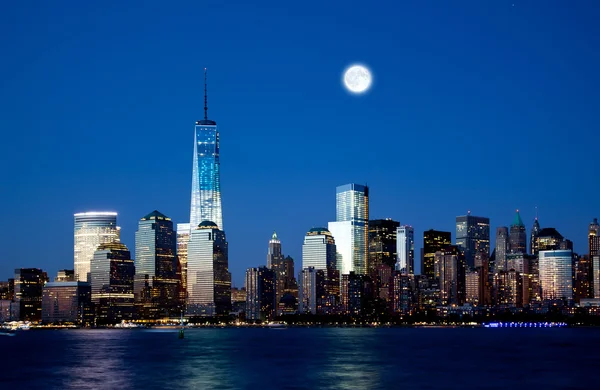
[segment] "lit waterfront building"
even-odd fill
[[[125,320],[133,319],[134,307],[134,283],[135,267],[134,262],[127,247],[122,242],[112,242],[99,245],[94,255],[91,264],[91,297],[96,309],[96,324],[113,324]]]
[[[506,261],[509,250],[509,234],[508,227],[497,227],[496,232],[495,260],[495,270],[498,271],[506,270],[507,265]]]
[[[300,271],[299,277],[298,310],[300,314],[308,313],[315,314],[322,311],[322,304],[325,297],[325,291],[324,287],[325,279],[325,275],[323,270],[318,270],[313,267],[307,267]]]
[[[84,212],[74,214],[74,264],[75,280],[80,281],[89,281],[90,265],[95,252],[100,244],[116,242],[120,241],[120,229],[117,225],[117,212]]]
[[[522,279],[523,279],[521,274],[513,269],[509,271],[499,271],[494,276],[494,282],[495,300],[496,306],[503,308],[518,307],[522,307],[523,303],[522,296],[523,292]]]
[[[421,270],[421,274],[422,274],[430,278],[435,278],[435,253],[445,248],[449,245],[451,245],[451,233],[449,232],[438,231],[431,229],[423,233],[424,243]]]
[[[312,268],[323,271],[325,276],[325,285],[326,293],[329,305],[334,306],[339,302],[340,286],[339,271],[337,267],[336,252],[336,246],[334,238],[327,228],[312,228],[307,233],[304,239],[302,250],[302,269]]]
[[[190,234],[190,223],[180,223],[176,225],[177,230],[176,233],[176,237],[177,255],[181,269],[181,286],[182,296],[180,296],[180,299],[185,300],[187,293],[187,256],[188,246]]]
[[[42,317],[42,293],[44,284],[49,280],[46,272],[40,269],[34,268],[21,268],[15,270],[14,287],[14,298],[18,313],[19,320],[26,321],[40,321]]]
[[[538,251],[543,251],[556,250],[561,249],[561,244],[564,240],[564,237],[554,228],[545,228],[540,230],[538,234],[537,241]]]
[[[250,321],[265,321],[272,320],[275,316],[275,272],[267,267],[247,268],[245,281],[246,295],[246,319]]]
[[[89,311],[91,302],[91,286],[89,282],[69,281],[47,282],[43,288],[42,303],[42,321],[45,323],[83,323],[85,313]]]
[[[359,274],[366,274],[368,265],[368,231],[369,209],[369,187],[356,184],[349,184],[336,187],[336,222],[329,222],[328,229],[333,235],[336,243],[337,257],[337,266],[341,274],[348,274],[353,271]]]
[[[401,272],[399,271],[394,271],[391,276],[391,295],[392,311],[395,313],[399,313],[403,315],[410,315],[416,310],[416,300],[417,292],[415,282],[415,275]]]
[[[368,274],[373,278],[381,264],[393,269],[397,261],[397,230],[400,225],[399,221],[395,221],[390,218],[368,221]]]
[[[277,306],[276,310],[278,315],[281,313],[278,310],[278,304],[284,293],[286,281],[284,258],[282,251],[281,241],[279,240],[275,231],[274,231],[268,245],[267,262],[267,268],[272,269],[275,273],[275,298]]]
[[[591,264],[592,271],[591,269],[592,276],[590,280],[594,298],[600,298],[600,225],[597,218],[593,218],[595,219],[590,223],[588,231],[588,245],[589,260]]]
[[[439,280],[440,296],[440,304],[443,306],[455,304],[460,305],[464,303],[465,287],[465,275],[464,262],[461,258],[461,253],[458,246],[450,245],[445,248],[435,253],[434,263],[435,277]]]
[[[527,253],[527,240],[526,229],[524,224],[521,218],[518,210],[517,209],[513,223],[510,228],[509,239],[509,253]]]
[[[543,300],[550,300],[565,299],[569,300],[573,299],[573,256],[571,250],[552,250],[544,251],[540,250],[539,255],[539,280]]]
[[[475,306],[479,304],[480,298],[479,299],[480,289],[480,270],[473,270],[466,273],[466,297],[465,302]]]
[[[213,221],[222,232],[224,230],[222,216],[222,208],[220,178],[220,163],[219,156],[220,152],[219,137],[219,133],[216,122],[208,119],[207,110],[206,69],[204,71],[205,80],[204,119],[196,121],[194,135],[193,171],[192,184],[190,218],[190,226],[195,227],[204,221]]]
[[[465,258],[466,264],[470,269],[474,268],[474,264],[475,256],[479,251],[489,255],[490,247],[490,227],[489,218],[473,216],[469,212],[466,216],[456,216],[456,245],[463,249]]]
[[[57,276],[55,277],[54,282],[70,282],[75,281],[75,277],[74,270],[63,269],[65,270],[60,270],[57,272]]]
[[[394,268],[401,273],[410,274],[414,274],[414,229],[410,226],[399,226],[396,231],[397,243],[397,260]]]
[[[213,221],[204,221],[199,224],[197,229],[191,231],[188,247],[188,269],[187,278],[188,298],[186,315],[214,316],[227,314],[231,309],[231,275],[228,269],[228,245],[225,234]]]

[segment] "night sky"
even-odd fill
[[[268,242],[274,228],[299,269],[303,236],[311,227],[324,226],[335,218],[335,186],[352,182],[369,185],[371,219],[390,217],[415,227],[417,260],[424,230],[433,228],[455,232],[455,216],[467,213],[491,218],[492,246],[496,226],[510,224],[518,207],[529,232],[538,206],[541,227],[554,227],[574,242],[576,253],[587,253],[586,235],[589,222],[600,215],[599,131],[600,7],[598,1],[470,1],[326,2],[275,2],[258,7],[246,1],[158,2],[80,2],[12,1],[0,5],[0,122],[2,138],[0,202],[3,209],[0,264],[0,281],[12,277],[15,267],[40,267],[54,277],[58,269],[73,268],[73,213],[84,211],[117,211],[123,241],[134,254],[137,220],[156,208],[179,223],[189,220],[194,122],[203,117],[202,68],[208,67],[209,118],[218,122],[221,135],[221,175],[224,225],[230,248],[229,261],[235,286],[243,285],[244,269],[265,264]],[[370,93],[352,97],[340,85],[343,69],[354,61],[369,65],[375,80]]]

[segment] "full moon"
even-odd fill
[[[344,73],[343,82],[348,91],[355,94],[361,94],[366,92],[370,87],[372,82],[372,78],[371,73],[368,68],[362,65],[351,65]]]

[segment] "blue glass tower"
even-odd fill
[[[211,221],[215,223],[221,231],[223,229],[221,200],[220,177],[219,146],[219,134],[216,122],[208,119],[207,112],[206,67],[205,72],[204,120],[196,121],[194,136],[193,172],[192,183],[190,218],[190,226],[193,228],[197,227],[202,221]]]

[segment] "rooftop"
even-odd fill
[[[165,220],[169,221],[171,219],[170,218],[161,213],[157,210],[155,210],[142,218],[140,219],[143,220]]]

